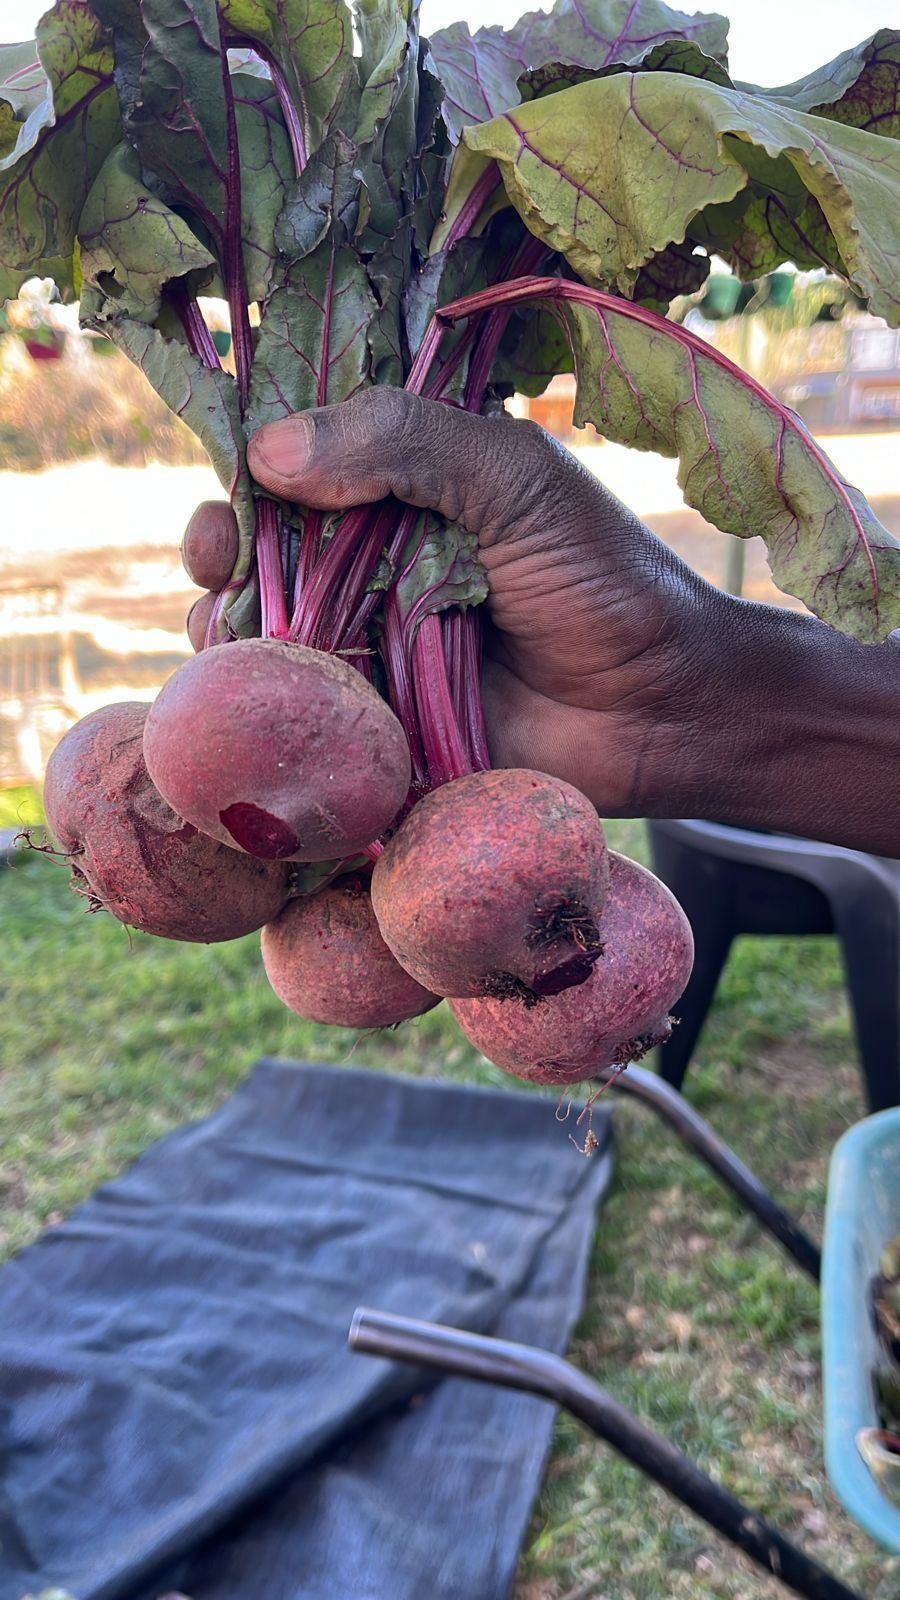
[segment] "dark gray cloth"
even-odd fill
[[[218,1114],[171,1135],[0,1272],[0,1598],[12,1600],[58,1583],[83,1600],[142,1600],[176,1587],[199,1600],[497,1600],[507,1595],[548,1445],[552,1414],[548,1403],[350,1353],[345,1342],[353,1311],[361,1303],[564,1350],[580,1307],[595,1210],[612,1170],[611,1122],[604,1112],[593,1120],[602,1147],[587,1161],[573,1149],[547,1098],[265,1059]]]

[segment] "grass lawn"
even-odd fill
[[[43,813],[40,801],[36,793],[30,786],[0,788],[0,830],[18,829],[40,824],[43,820]]]
[[[256,937],[217,947],[175,945],[127,933],[106,916],[87,917],[60,864],[38,857],[0,873],[3,938],[0,1021],[0,1250],[12,1252],[55,1221],[167,1130],[220,1104],[260,1053],[331,1060],[494,1083],[510,1081],[467,1046],[444,1009],[377,1039],[360,1039],[300,1021],[281,1007],[264,982]],[[694,1159],[637,1106],[619,1104],[617,1179],[600,1217],[587,1304],[571,1355],[577,1363],[866,1594],[869,1600],[897,1600],[900,1570],[842,1516],[823,1485],[816,1292]],[[820,1228],[829,1151],[842,1130],[864,1112],[835,943],[828,939],[770,940],[736,946],[688,1082],[690,1098],[813,1232]],[[785,1591],[743,1564],[701,1524],[565,1418],[557,1426],[554,1449],[522,1562],[516,1600],[771,1600]],[[610,827],[614,844],[645,859],[641,825],[617,822]],[[20,821],[20,795],[0,827]]]

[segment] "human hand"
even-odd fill
[[[337,406],[316,409],[266,426],[249,442],[248,463],[259,485],[280,497],[323,509],[341,509],[393,496],[438,511],[478,536],[490,587],[484,696],[492,758],[497,766],[529,766],[572,782],[606,815],[692,816],[801,833],[885,854],[900,854],[900,745],[893,736],[900,679],[900,641],[862,647],[806,615],[735,599],[704,582],[540,428],[502,415],[479,417],[390,388],[375,388]],[[191,523],[209,518],[218,537],[237,537],[227,505],[201,506]]]
[[[529,766],[574,782],[607,814],[645,812],[677,778],[676,766],[687,761],[696,695],[693,682],[710,611],[722,599],[540,428],[502,416],[480,417],[391,388],[367,390],[349,402],[267,425],[249,442],[249,468],[262,487],[282,498],[331,511],[381,499],[387,495],[437,511],[478,537],[489,582],[489,629],[484,695],[492,757],[497,765]]]

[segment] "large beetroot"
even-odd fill
[[[166,683],[148,715],[144,739],[145,760],[153,781],[174,810],[208,835],[258,858],[319,861],[357,854],[386,829],[404,800],[410,781],[410,756],[403,730],[386,703],[356,670],[338,658],[282,640],[248,639],[206,650],[180,667]]]
[[[279,917],[262,930],[262,957],[270,984],[283,1003],[307,1020],[346,1027],[379,1028],[393,1025],[428,1011],[438,1004],[438,997],[421,987],[395,960],[379,934],[366,881],[355,875],[345,876],[312,897],[301,897],[289,903]]]
[[[379,858],[372,879],[373,904],[383,938],[399,962],[422,986],[444,996],[519,996],[525,1005],[587,980],[601,948],[597,922],[605,901],[609,872],[605,838],[594,808],[580,792],[560,780],[521,768],[476,773],[440,787],[415,806]]]
[[[669,1010],[682,993],[690,975],[694,944],[687,919],[674,897],[648,870],[610,851],[610,892],[599,924],[603,950],[586,982],[528,1008],[517,1000],[461,999],[451,1001],[451,1009],[470,1042],[494,1063],[526,1079],[555,1085],[579,1081],[613,1064],[627,1064],[670,1036]]]
[[[61,848],[71,857],[75,882],[95,904],[134,928],[169,938],[199,942],[218,942],[253,932],[276,915],[288,898],[288,867],[257,861],[214,841],[175,814],[154,787],[143,760],[142,742],[148,706],[125,702],[95,711],[70,729],[50,756],[43,798],[49,825]]]

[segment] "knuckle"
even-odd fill
[[[385,447],[398,443],[405,429],[409,402],[415,398],[402,391],[388,386],[381,386],[362,391],[339,409],[344,415],[345,425],[352,440],[358,448],[383,451]]]
[[[490,538],[498,538],[532,520],[553,490],[554,471],[559,469],[555,447],[547,434],[536,424],[500,416],[480,421],[467,493],[467,503],[478,507],[477,514]]]

